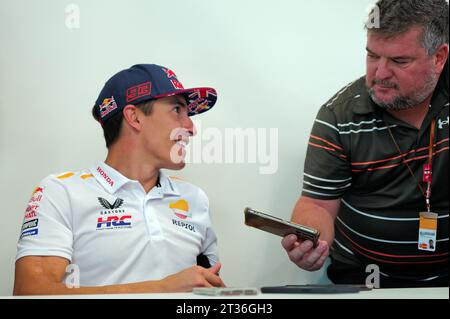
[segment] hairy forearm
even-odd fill
[[[315,228],[320,231],[320,240],[324,240],[331,246],[334,239],[334,216],[337,214],[335,206],[339,205],[331,205],[331,207],[323,206],[317,204],[304,198],[300,198],[295,207],[292,216],[291,220],[296,223]]]
[[[44,282],[36,282],[32,284],[24,285],[17,285],[14,290],[14,295],[64,295],[87,294],[114,294],[141,293],[164,292],[165,288],[162,281],[147,281],[143,282],[133,283],[127,284],[113,285],[94,287],[90,287],[68,288],[64,283]]]

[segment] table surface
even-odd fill
[[[246,296],[207,296],[190,293],[159,293],[137,294],[119,294],[97,295],[78,295],[54,296],[22,297],[16,297],[10,296],[1,298],[11,299],[36,298],[71,298],[118,299],[228,299],[316,299],[449,299],[449,287],[441,288],[413,288],[391,289],[375,289],[368,291],[361,291],[357,293],[327,294],[274,294],[260,293],[256,295]]]

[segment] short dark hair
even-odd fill
[[[123,117],[123,112],[119,112],[111,118],[106,122],[102,126],[107,149],[108,148],[117,141],[120,135],[122,129]],[[147,116],[151,114],[153,103],[156,100],[151,100],[135,105],[139,109]],[[92,109],[92,114],[95,120],[101,123],[100,118],[98,111],[98,106],[94,105]]]
[[[429,56],[433,55],[442,44],[449,42],[449,6],[446,0],[379,0],[372,11],[371,16],[375,13],[375,9],[378,9],[379,17],[379,25],[372,28],[368,28],[368,31],[376,33],[386,37],[392,37],[403,33],[416,26],[420,26],[423,30],[421,42],[423,47],[426,49]]]

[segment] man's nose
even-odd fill
[[[389,61],[386,59],[380,59],[377,64],[376,69],[376,73],[375,73],[377,81],[378,80],[385,80],[390,79],[393,75],[392,69],[390,68]]]
[[[183,128],[187,130],[188,131],[190,136],[193,136],[197,134],[196,129],[194,124],[191,118],[192,117],[186,116],[183,122]]]

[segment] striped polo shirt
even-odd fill
[[[335,222],[335,239],[331,249],[332,262],[363,269],[370,264],[377,264],[382,275],[389,277],[406,278],[415,281],[428,280],[448,275],[449,247],[449,189],[448,185],[449,171],[449,111],[448,92],[440,81],[434,93],[428,113],[420,130],[394,117],[374,103],[368,94],[364,76],[346,86],[321,107],[313,126],[308,147],[304,170],[304,182],[302,195],[320,200],[342,199],[339,213]],[[427,163],[431,121],[436,118],[436,134],[433,147],[433,173],[431,203],[431,210],[439,215],[438,222],[436,252],[418,250],[419,212],[426,211],[425,199],[418,186],[417,181],[426,189],[426,184],[422,182],[423,166]],[[412,169],[416,181],[402,161],[402,156]],[[401,156],[390,134],[390,129],[401,151]]]

